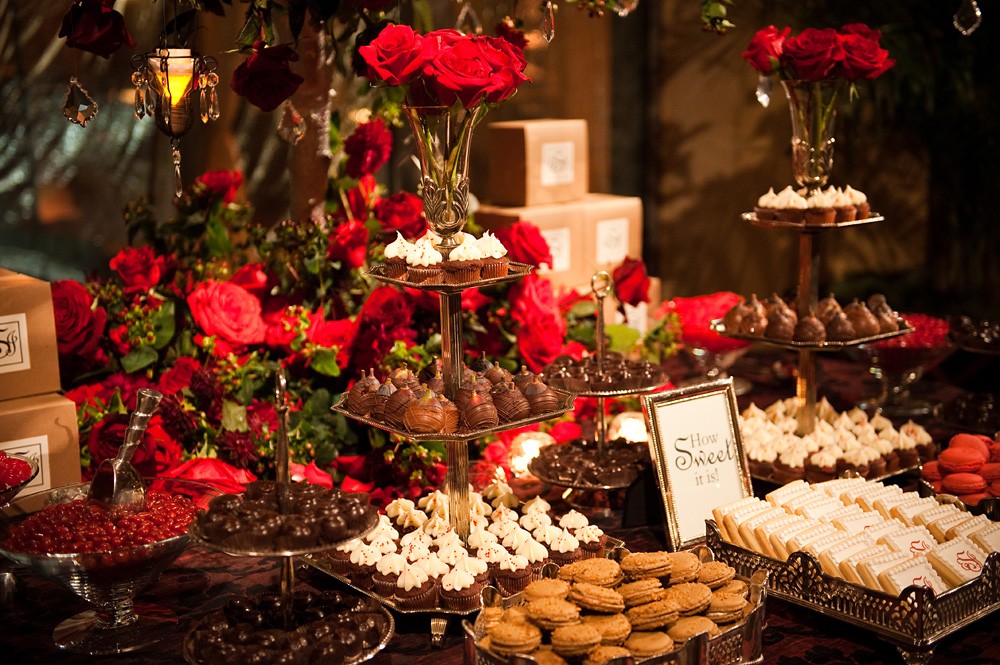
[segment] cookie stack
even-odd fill
[[[574,663],[601,665],[616,657],[631,656],[637,659],[663,655],[681,647],[693,636],[703,632],[718,636],[724,625],[739,622],[748,608],[746,583],[734,579],[735,570],[722,562],[703,563],[691,552],[650,552],[627,554],[619,562],[605,558],[583,560],[560,567],[556,578],[540,579],[529,584],[521,596],[523,603],[507,609],[485,608],[477,621],[477,634],[484,635],[479,646],[499,655],[530,654],[540,665]]]
[[[994,440],[984,435],[965,433],[954,434],[936,461],[928,462],[922,466],[921,475],[938,493],[944,492],[958,496],[966,504],[977,505],[981,500],[1000,496],[1000,441]]]

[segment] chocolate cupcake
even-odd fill
[[[453,569],[441,578],[439,596],[442,606],[448,609],[464,612],[473,610],[481,604],[480,594],[485,584],[478,582],[473,575],[463,570]]]
[[[373,580],[374,590],[381,596],[385,598],[391,598],[394,596],[397,583],[399,577],[407,566],[407,562],[404,556],[398,553],[389,553],[382,556],[375,566],[375,572],[373,576]]]
[[[475,243],[482,256],[481,263],[481,279],[492,279],[506,276],[509,271],[509,260],[507,256],[507,250],[499,240],[491,232],[487,231]]]
[[[431,579],[423,569],[418,566],[411,564],[398,576],[395,597],[400,607],[407,609],[433,609],[437,604],[437,583]]]

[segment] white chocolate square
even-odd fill
[[[943,517],[954,515],[969,514],[956,506],[951,504],[938,504],[937,506],[920,513],[914,517],[913,523],[916,525],[926,526],[930,523]]]
[[[799,516],[793,515],[788,515],[787,512],[784,516],[772,521],[768,521],[758,526],[754,532],[756,541],[762,550],[762,553],[773,558],[779,558],[783,559],[787,557],[779,557],[775,551],[771,543],[771,536],[780,529],[788,529],[799,525],[803,528],[809,525],[808,521]]]
[[[726,531],[724,523],[724,519],[727,514],[741,507],[753,504],[760,501],[755,497],[746,497],[715,507],[712,511],[713,516],[724,540],[729,542],[733,542]]]
[[[856,534],[863,533],[867,528],[884,522],[882,516],[877,513],[861,511],[859,507],[853,504],[860,512],[853,515],[834,518],[832,521],[835,527],[851,534]]]
[[[765,500],[774,506],[781,507],[786,500],[798,494],[811,491],[810,485],[803,480],[799,479],[787,484],[772,491],[765,495]]]
[[[907,552],[890,552],[889,554],[873,557],[865,560],[860,563],[857,568],[857,572],[858,576],[864,585],[870,588],[882,590],[883,588],[878,578],[881,573],[893,567],[902,562],[910,560],[914,557]]]
[[[876,510],[886,518],[892,517],[891,510],[896,506],[913,500],[917,500],[921,498],[917,492],[902,492],[897,494],[892,494],[880,497],[874,500],[871,505],[874,510]]]
[[[747,519],[742,521],[737,528],[739,537],[742,543],[744,548],[760,553],[764,553],[756,538],[755,531],[757,527],[769,521],[787,516],[787,514],[782,508],[771,507],[768,503],[769,508],[756,514]]]
[[[825,536],[835,534],[839,531],[833,525],[826,523],[820,523],[813,527],[795,534],[787,543],[786,549],[789,554],[796,551],[802,551],[811,543]]]
[[[947,539],[952,539],[959,536],[969,537],[973,533],[984,527],[994,524],[989,518],[984,515],[978,515],[966,521],[949,529],[946,534]]]
[[[852,556],[859,553],[872,548],[876,543],[863,535],[859,537],[851,537],[835,545],[824,550],[819,556],[820,565],[827,574],[837,577],[844,577],[839,565]]]
[[[910,525],[914,525],[914,519],[922,513],[935,508],[940,504],[932,497],[927,497],[894,506],[890,511],[890,515]]]

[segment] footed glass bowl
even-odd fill
[[[11,502],[0,515],[0,554],[68,588],[95,607],[59,623],[53,634],[57,646],[75,652],[90,654],[108,654],[129,652],[151,644],[171,634],[177,622],[176,614],[166,609],[151,605],[134,604],[135,595],[153,583],[162,571],[182,553],[192,537],[186,532],[151,543],[95,552],[39,554],[13,550],[10,546],[10,528],[48,506],[86,498],[89,483],[79,483],[29,495]],[[147,490],[188,496],[200,510],[207,507],[208,500],[222,492],[208,485],[181,479],[147,479]],[[53,534],[54,537],[72,537],[72,534]]]
[[[31,470],[27,478],[15,485],[8,487],[4,487],[0,484],[0,507],[4,506],[21,492],[37,475],[39,471],[39,466],[34,460],[27,456],[19,455],[10,455],[10,457],[22,460],[28,464]]]

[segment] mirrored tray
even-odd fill
[[[709,638],[708,633],[701,633],[688,640],[684,646],[665,654],[645,658],[625,657],[609,660],[605,665],[694,665],[752,664],[763,662],[762,635],[765,624],[768,573],[762,570],[741,578],[749,584],[748,598],[750,603],[742,621],[722,631],[719,635]],[[466,663],[470,665],[532,665],[538,662],[531,655],[504,657],[480,645],[488,630],[483,613],[473,624],[464,619],[462,623],[467,651]],[[495,607],[506,609],[525,602],[521,593],[503,598],[495,588],[487,587],[482,594],[484,607]],[[709,547],[699,546],[693,550],[705,562],[714,560],[715,556]],[[613,558],[619,559],[629,552],[621,547],[614,552]]]
[[[829,224],[809,224],[775,220],[764,220],[758,219],[756,212],[741,213],[741,219],[761,228],[791,230],[803,232],[816,232],[824,230],[835,229],[868,224],[884,221],[884,217],[875,212],[871,212],[869,217],[852,221]]]
[[[806,342],[791,340],[783,340],[761,336],[727,332],[725,324],[723,319],[716,319],[711,321],[711,329],[721,335],[732,338],[764,343],[773,346],[789,349],[819,351],[836,351],[846,348],[893,338],[912,332],[914,327],[900,317],[898,321],[900,329],[896,331],[844,341]]]
[[[875,590],[866,588],[826,574],[815,557],[805,552],[795,552],[785,561],[779,561],[724,541],[714,520],[706,520],[707,543],[715,553],[717,559],[735,568],[739,576],[759,570],[769,571],[768,590],[777,597],[805,608],[868,630],[894,644],[907,664],[921,664],[930,662],[934,646],[938,641],[967,625],[1000,609],[1000,553],[990,554],[979,577],[937,596],[924,586],[910,586],[897,597]]]
[[[464,441],[476,439],[488,435],[527,425],[552,419],[573,409],[575,395],[564,391],[552,388],[559,398],[559,407],[554,410],[533,415],[529,417],[513,421],[500,422],[496,427],[474,430],[462,428],[453,433],[416,433],[403,429],[399,429],[389,423],[366,416],[355,414],[346,408],[346,394],[335,404],[330,408],[335,412],[363,423],[407,438],[414,441]]]
[[[395,633],[395,622],[392,614],[383,607],[376,605],[370,611],[379,613],[384,617],[386,629],[377,644],[361,651],[357,656],[345,659],[342,665],[357,665],[371,659],[388,645]],[[183,655],[186,662],[192,665],[218,665],[214,662],[204,661],[195,657],[194,650],[194,634],[201,626],[209,621],[211,617],[202,617],[189,631],[185,637],[183,644]]]
[[[943,503],[953,503],[959,505],[972,514],[979,515],[984,515],[991,520],[1000,522],[1000,498],[990,498],[981,500],[978,504],[972,505],[964,503],[960,498],[954,495],[943,493],[936,493],[933,487],[925,480],[922,477],[918,482],[918,493],[922,496],[933,496]]]
[[[510,261],[508,265],[508,274],[502,277],[477,280],[458,284],[435,284],[415,283],[402,279],[387,277],[386,272],[386,266],[382,264],[373,264],[365,274],[380,281],[408,288],[444,293],[459,293],[467,289],[485,287],[518,280],[522,278],[535,269],[533,265]]]

